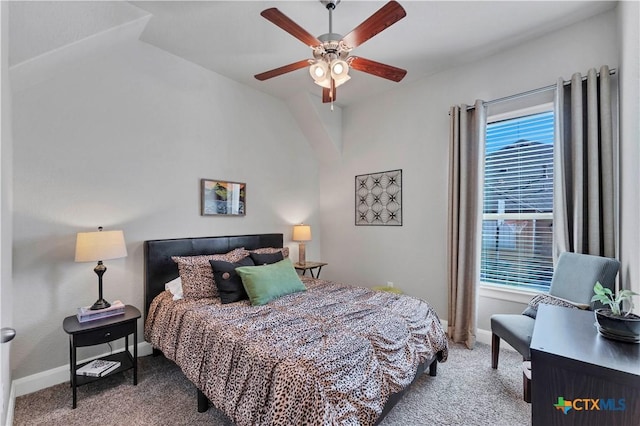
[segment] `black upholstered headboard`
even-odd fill
[[[170,257],[175,256],[189,256],[226,253],[236,248],[243,247],[249,250],[266,247],[283,247],[283,234],[258,234],[254,235],[184,238],[176,239],[152,240],[144,241],[145,307],[145,318],[152,300],[165,289],[165,283],[179,276],[177,265]]]

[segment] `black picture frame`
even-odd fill
[[[402,169],[396,169],[381,172],[359,175],[355,176],[355,226],[402,226]]]
[[[201,191],[201,216],[246,216],[246,183],[212,179],[201,179],[200,187]]]

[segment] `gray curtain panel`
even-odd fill
[[[476,304],[477,294],[476,290],[479,279],[480,251],[482,212],[485,137],[486,131],[486,108],[483,101],[477,100],[474,108],[469,110],[466,105],[454,106],[450,108],[450,142],[448,248],[448,335],[455,342],[462,342],[469,348],[474,348],[476,337]]]
[[[570,85],[566,85],[562,79],[557,82],[556,103],[556,148],[554,152],[554,260],[564,251],[610,257],[616,257],[615,206],[615,181],[614,140],[610,74],[608,66],[602,66],[599,75],[594,68],[589,70],[585,80],[578,72],[572,76]]]

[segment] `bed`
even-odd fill
[[[237,250],[258,251],[283,249],[283,234],[258,234],[252,235],[151,240],[144,242],[145,309],[145,339],[154,347],[154,354],[160,353],[177,364],[197,389],[197,410],[206,411],[211,403],[239,426],[254,424],[378,424],[399,400],[410,384],[428,369],[431,376],[436,376],[438,362],[447,361],[447,339],[437,316],[427,303],[410,297],[355,287],[309,277],[300,277],[306,290],[286,295],[261,306],[252,306],[247,300],[223,305],[216,297],[175,301],[164,285],[180,276],[178,266],[172,258],[231,253]]]

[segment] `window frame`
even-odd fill
[[[537,294],[548,293],[549,288],[544,289],[539,287],[529,286],[517,286],[509,284],[501,284],[479,280],[479,295],[483,297],[489,297],[495,299],[526,303]],[[543,102],[528,107],[511,110],[487,116],[486,126],[495,122],[519,118],[525,116],[548,112],[554,112],[554,129],[557,118],[555,106],[554,102]],[[550,213],[483,213],[484,207],[483,206],[481,212],[481,220],[482,224],[486,220],[512,219],[525,220],[540,219],[553,220],[553,211]],[[484,184],[482,190],[482,206],[484,205]],[[554,150],[557,142],[554,136]],[[480,238],[482,241],[482,226],[480,232]],[[482,160],[486,161],[486,152]],[[479,271],[483,267],[479,264]]]

